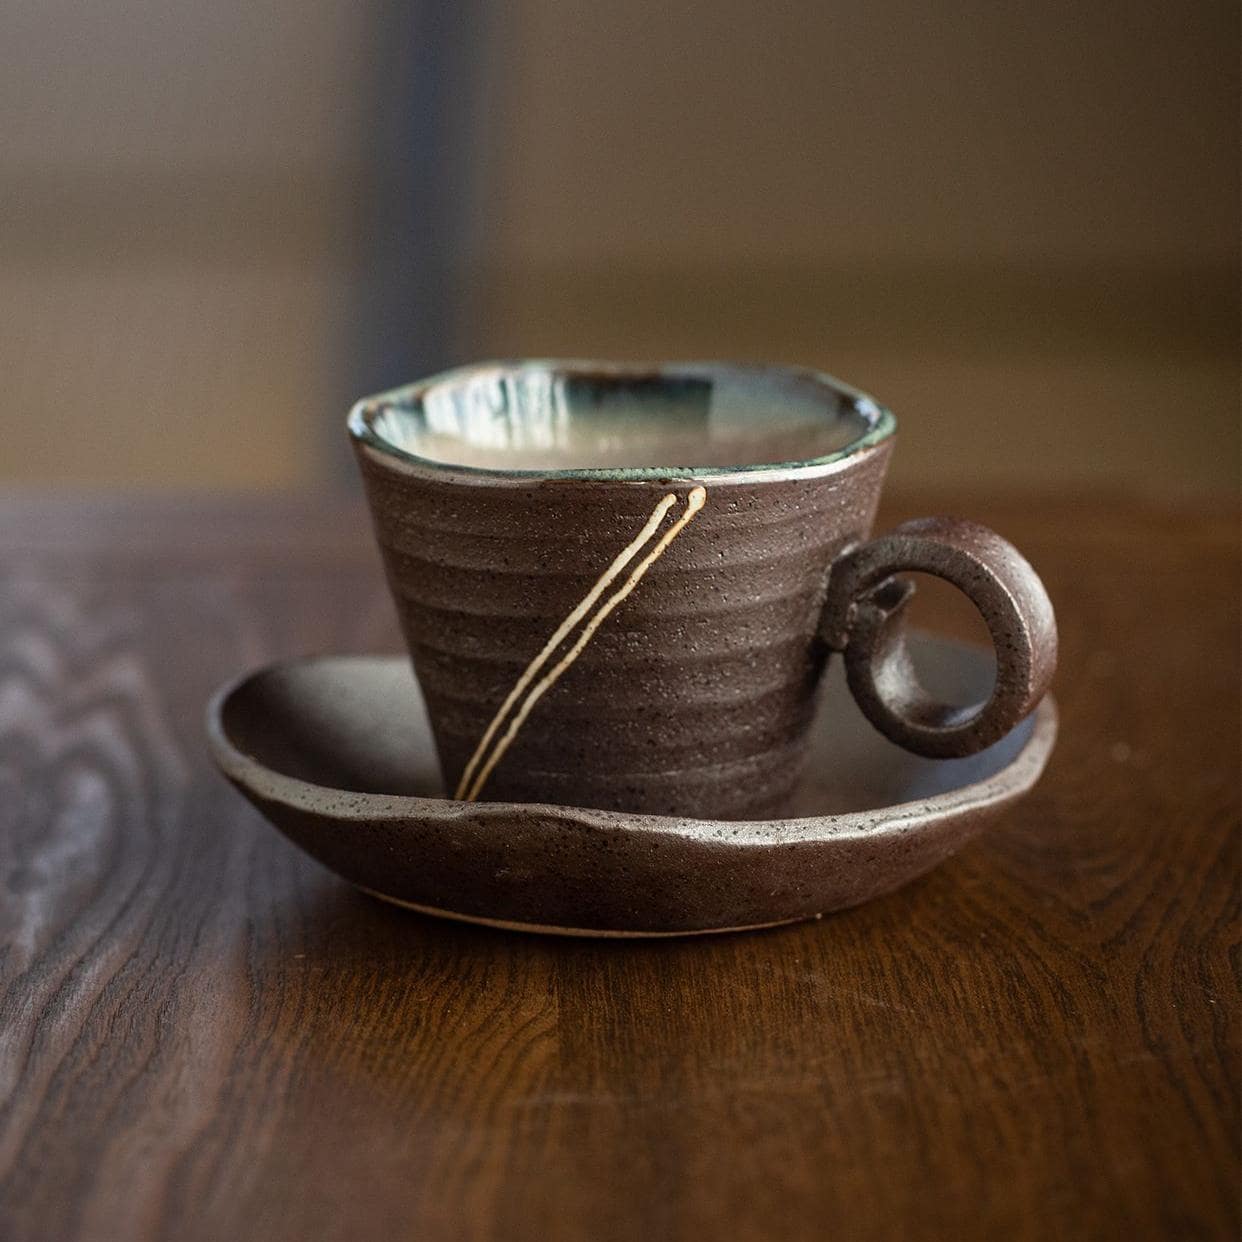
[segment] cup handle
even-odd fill
[[[1002,738],[1037,705],[1047,689],[1057,664],[1057,630],[1052,604],[1035,570],[1011,544],[984,526],[961,519],[938,517],[905,522],[888,534],[844,552],[832,565],[818,633],[831,650],[842,652],[851,693],[867,718],[885,737],[915,753],[934,758],[960,757],[975,753]],[[911,581],[895,576],[904,571],[924,571],[953,584],[970,599],[986,622],[996,654],[996,681],[991,695],[983,704],[957,708],[932,699],[920,685],[906,646],[904,610],[915,589]]]

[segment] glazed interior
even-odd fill
[[[565,362],[491,363],[463,368],[358,404],[350,418],[354,434],[390,451],[436,465],[488,471],[551,473],[594,471],[705,471],[829,462],[888,433],[893,417],[867,396],[817,373],[783,368],[718,364],[672,364],[654,367]]]

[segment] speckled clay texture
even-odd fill
[[[892,445],[888,439],[807,477],[706,479],[706,506],[542,701],[485,788],[485,799],[547,802],[673,815],[767,815],[780,811],[797,779],[826,648],[816,637],[828,569],[842,550],[868,537]],[[509,484],[422,470],[362,443],[355,443],[379,543],[402,627],[434,724],[437,747],[450,788],[524,666],[669,491],[684,502],[694,478],[631,482],[561,479]]]
[[[793,801],[796,817],[774,820],[661,817],[539,804],[465,803],[434,795],[440,786],[428,725],[404,658],[337,657],[273,666],[224,689],[208,711],[208,733],[215,759],[228,778],[290,839],[352,883],[394,901],[461,918],[547,930],[622,935],[676,934],[766,925],[809,917],[861,903],[924,873],[962,846],[1035,783],[1055,740],[1057,715],[1051,698],[1002,742],[971,758],[948,761],[920,759],[883,740],[860,715],[839,683],[822,704],[811,735],[811,761]],[[923,641],[922,665],[941,668],[941,686],[975,695],[990,676],[987,657],[955,645]]]
[[[871,722],[892,740],[924,756],[961,757],[999,740],[1034,708],[1050,684],[1057,657],[1053,606],[1032,567],[1001,536],[963,519],[925,518],[868,543],[892,444],[893,416],[870,398],[822,374],[790,368],[688,363],[651,368],[599,363],[527,362],[470,367],[358,403],[348,420],[386,572],[413,664],[428,704],[443,772],[458,798],[552,803],[664,815],[767,817],[784,813],[798,777],[828,651],[842,651],[851,689]],[[967,593],[988,625],[998,657],[994,691],[974,707],[950,706],[924,693],[905,651],[904,606],[912,588],[898,575],[915,569],[937,574]],[[688,451],[721,452],[711,427],[745,428],[752,451],[776,450],[771,435],[798,411],[797,444],[829,450],[801,461],[660,469],[640,462],[615,468],[519,469],[524,436],[537,426],[550,444],[567,443],[605,402],[627,401],[594,450],[630,443],[635,454],[653,426],[670,435],[695,427]],[[438,437],[464,456],[483,444],[483,467],[420,455]],[[655,418],[635,404],[638,392],[664,400]],[[624,588],[599,604],[616,572]],[[616,567],[637,556],[635,575]],[[830,449],[822,435],[840,429]]]

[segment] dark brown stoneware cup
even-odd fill
[[[549,803],[684,816],[751,819],[781,814],[798,776],[825,661],[843,652],[849,685],[863,713],[889,739],[925,756],[964,757],[998,740],[1039,703],[1056,665],[1056,630],[1050,601],[1029,563],[996,533],[964,520],[936,518],[906,523],[888,535],[868,540],[896,428],[893,416],[869,397],[820,373],[786,368],[692,363],[646,367],[579,362],[511,362],[467,367],[358,403],[348,420],[390,586],[430,715],[448,792],[459,798]],[[904,645],[903,608],[913,589],[901,572],[923,571],[948,580],[972,600],[988,626],[998,656],[995,688],[987,702],[964,709],[935,702],[921,689]]]

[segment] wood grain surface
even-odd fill
[[[989,836],[908,889],[842,916],[766,933],[634,945],[527,937],[423,919],[358,895],[274,834],[208,766],[199,723],[209,691],[240,669],[296,652],[394,650],[396,630],[360,509],[341,503],[15,498],[0,501],[0,1236],[5,1242],[428,1239],[1232,1239],[1238,1232],[1237,980],[1229,962],[1237,931],[1239,782],[1237,514],[1177,512],[1119,500],[956,500],[953,506],[1009,535],[1043,572],[1062,622],[1061,741],[1042,785]],[[942,505],[890,505],[883,524]]]

